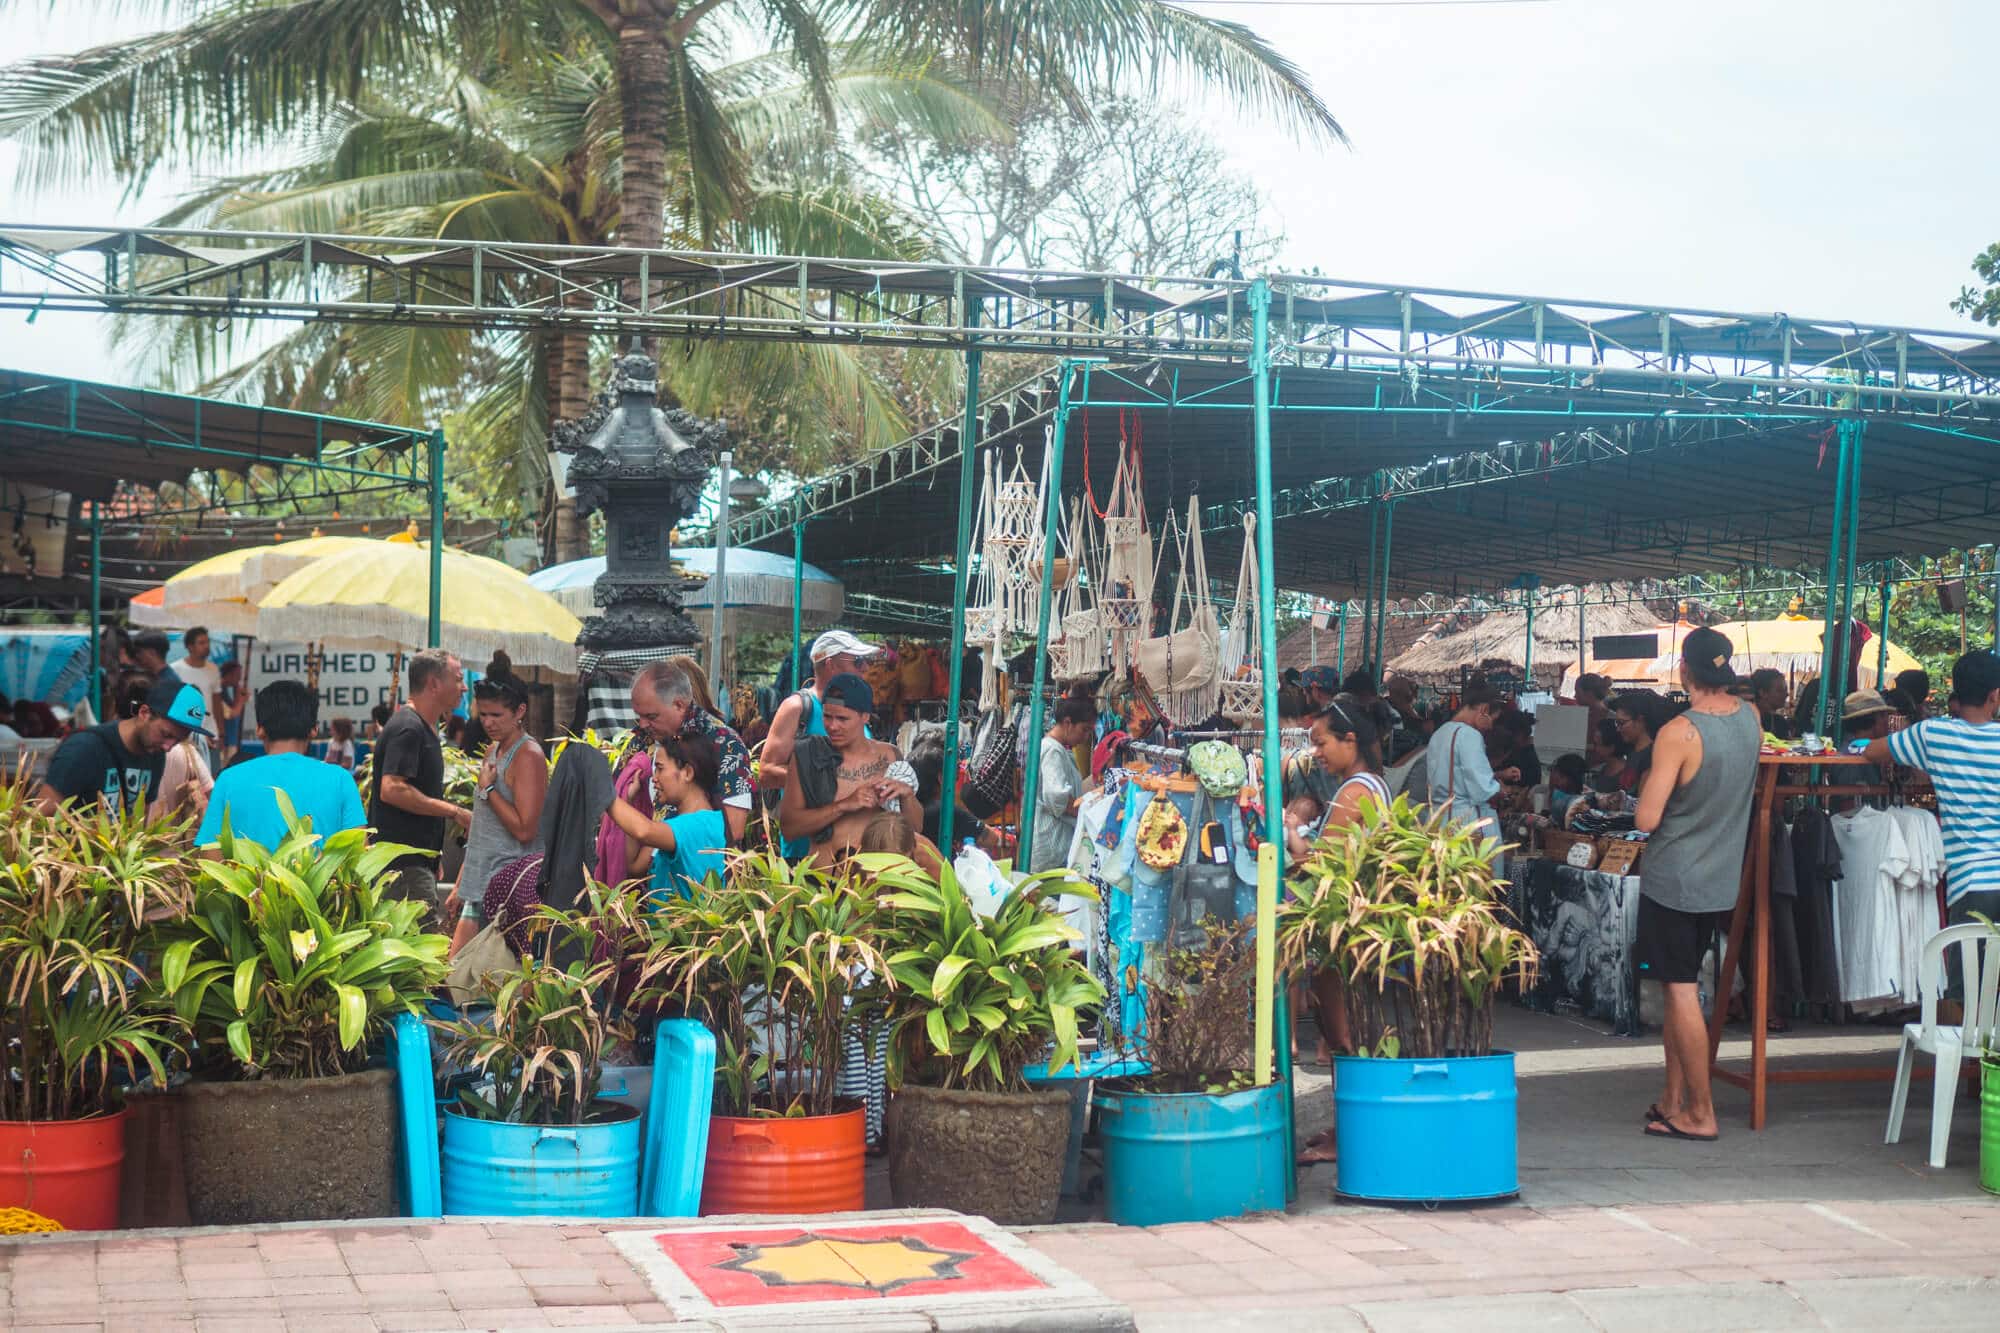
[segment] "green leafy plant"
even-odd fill
[[[1059,892],[1094,897],[1094,891],[1057,870],[1031,876],[1009,891],[989,918],[975,912],[948,865],[934,878],[905,857],[879,854],[856,857],[856,867],[873,877],[887,914],[879,932],[891,983],[873,987],[869,1006],[890,1025],[890,1081],[897,1087],[910,1078],[926,1086],[984,1091],[1025,1091],[1024,1068],[1044,1058],[1057,1070],[1077,1060],[1079,1013],[1104,1001],[1104,989],[1071,950],[1079,935],[1049,908],[1048,899]]]
[[[193,908],[184,918],[161,925],[154,943],[161,957],[155,990],[160,1004],[192,1027],[198,1056],[211,1072],[249,1079],[326,1077],[354,1071],[366,1062],[365,1044],[396,1011],[415,1012],[446,973],[447,938],[423,930],[424,904],[385,898],[382,883],[389,863],[411,849],[394,844],[367,845],[366,829],[345,830],[318,841],[278,794],[292,832],[273,850],[231,832],[226,819],[219,839],[220,861],[201,861]]]
[[[647,916],[652,939],[639,968],[640,988],[634,1003],[672,1000],[710,1024],[718,1044],[718,1113],[735,1116],[832,1114],[849,1002],[867,973],[882,974],[885,965],[874,938],[876,902],[852,873],[833,874],[804,862],[795,866],[773,852],[732,853],[726,877],[712,879],[689,898],[671,897]]]
[[[164,1081],[164,1062],[177,1050],[184,1027],[173,1014],[148,1007],[141,996],[138,969],[149,921],[184,913],[192,897],[192,869],[184,854],[185,823],[114,815],[97,801],[44,814],[33,803],[34,782],[23,773],[0,788],[0,1120],[72,1120],[115,1110],[118,1083],[150,1075]]]
[[[474,1089],[460,1090],[461,1110],[477,1119],[544,1125],[580,1125],[593,1118],[606,1049],[633,1039],[633,1027],[616,1002],[621,970],[634,947],[645,944],[641,888],[611,889],[599,886],[589,890],[587,908],[577,913],[544,907],[530,926],[532,948],[515,971],[487,976],[492,1015],[433,1024],[453,1039],[447,1058],[492,1076],[491,1096]]]
[[[1206,938],[1200,945],[1168,949],[1145,992],[1148,1074],[1129,1080],[1130,1086],[1151,1093],[1230,1093],[1256,1084],[1251,1047],[1255,973],[1255,949],[1249,920],[1230,927],[1210,920],[1204,923]]]
[[[1353,1037],[1362,1048],[1418,1059],[1489,1054],[1495,989],[1510,976],[1531,986],[1539,959],[1533,941],[1504,918],[1493,862],[1502,847],[1473,826],[1454,823],[1444,814],[1428,817],[1399,797],[1387,811],[1367,805],[1361,821],[1329,832],[1291,872],[1293,895],[1279,908],[1277,944],[1287,968],[1330,967],[1343,979]]]

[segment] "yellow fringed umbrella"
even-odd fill
[[[1823,620],[1786,616],[1768,620],[1728,622],[1711,627],[1728,638],[1733,648],[1732,666],[1740,676],[1759,669],[1772,668],[1785,673],[1789,679],[1800,680],[1821,672]],[[1879,681],[1876,673],[1880,643],[1872,637],[1856,651],[1861,686],[1887,689],[1901,671],[1922,667],[1920,661],[1892,642],[1888,645],[1886,670]],[[1655,678],[1670,681],[1677,679],[1681,641],[1688,627],[1683,627],[1670,638],[1662,635],[1662,655],[1651,664]]]
[[[383,541],[366,543],[366,549],[330,554],[287,576],[263,598],[257,614],[257,636],[268,641],[341,641],[407,649],[427,644],[431,553],[426,545]],[[574,673],[580,621],[551,596],[533,587],[525,576],[502,563],[448,549],[442,554],[442,645],[475,665],[503,650],[517,667],[539,666]]]

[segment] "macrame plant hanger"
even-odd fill
[[[1132,665],[1137,644],[1149,634],[1155,575],[1155,555],[1143,505],[1129,461],[1122,450],[1104,516],[1105,561],[1097,608],[1108,643],[1110,666],[1121,673]]]
[[[1231,623],[1222,641],[1219,711],[1227,718],[1247,727],[1261,723],[1264,711],[1261,623],[1258,601],[1259,575],[1256,553],[1256,518],[1254,512],[1245,512],[1243,546]]]

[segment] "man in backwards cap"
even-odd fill
[[[804,688],[787,697],[776,709],[761,754],[759,786],[766,791],[782,791],[789,777],[793,751],[800,736],[826,736],[823,709],[827,687],[836,675],[858,675],[861,660],[880,654],[881,648],[863,641],[847,631],[836,629],[821,634],[810,644],[813,680]],[[787,840],[786,854],[795,857],[807,850],[802,842]]]
[[[63,802],[96,796],[118,813],[145,808],[161,781],[167,751],[193,734],[214,738],[207,726],[207,704],[200,690],[180,682],[139,675],[128,678],[114,703],[120,719],[71,734],[54,752],[35,798],[43,812],[52,812]]]

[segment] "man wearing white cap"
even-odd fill
[[[800,735],[825,736],[822,705],[824,687],[833,677],[845,673],[859,674],[859,661],[879,654],[881,649],[844,630],[833,629],[819,635],[809,647],[814,676],[808,685],[785,699],[775,712],[762,750],[758,785],[765,790],[782,791],[787,784],[795,743]],[[787,847],[786,855],[803,855],[806,846],[802,841],[796,854]]]

